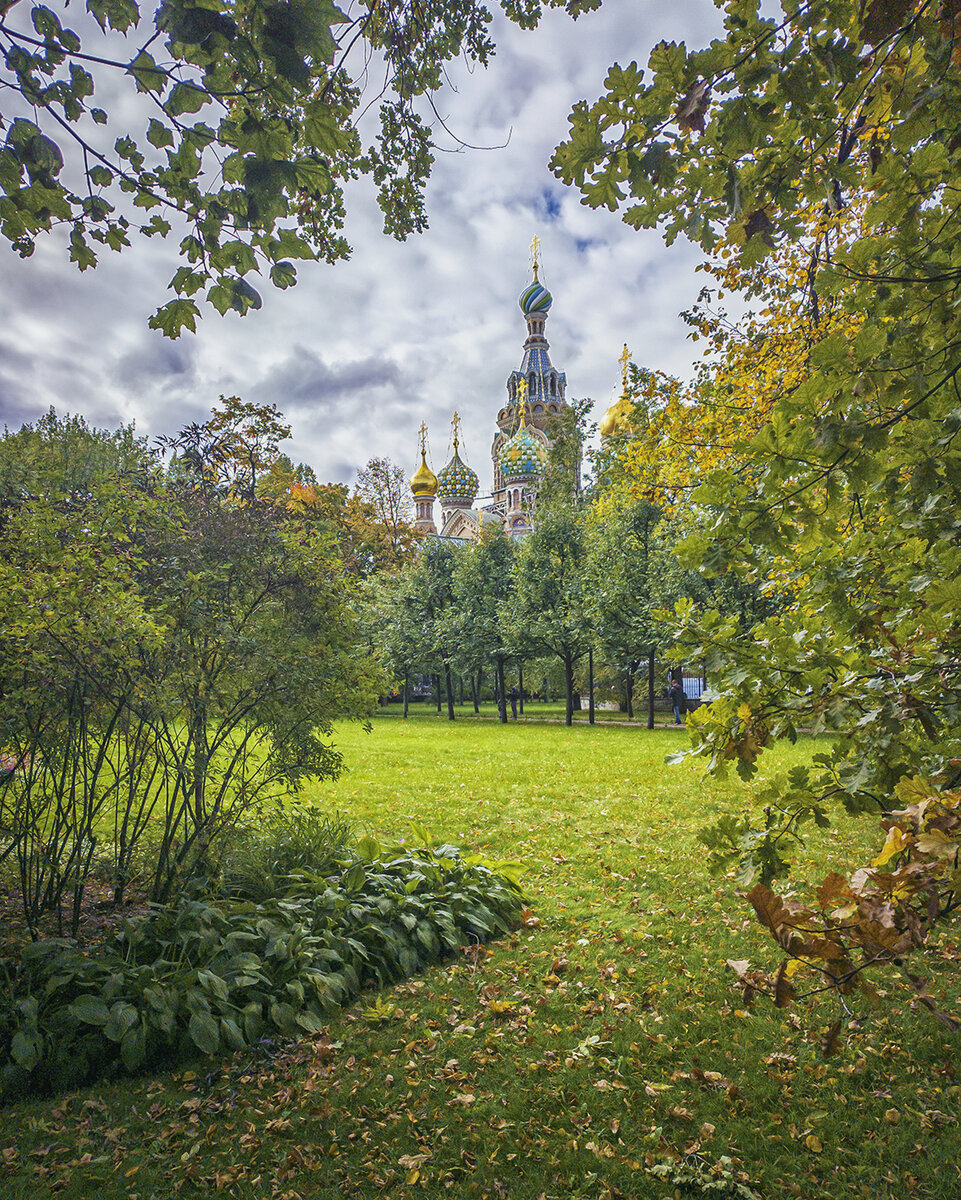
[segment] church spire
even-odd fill
[[[423,533],[437,533],[433,518],[433,506],[438,487],[438,479],[430,469],[426,460],[426,447],[427,429],[426,424],[422,423],[419,431],[421,458],[421,463],[411,479],[410,484],[415,503],[415,529]]]

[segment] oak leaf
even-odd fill
[[[705,129],[705,117],[710,101],[711,94],[709,84],[705,79],[692,84],[680,99],[676,111],[677,123],[681,129],[687,132],[697,131],[702,133]]]

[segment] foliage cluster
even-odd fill
[[[199,293],[221,313],[259,308],[263,300],[248,278],[263,272],[278,289],[296,284],[296,261],[347,258],[344,185],[363,175],[376,185],[385,231],[400,239],[427,226],[423,194],[434,156],[433,95],[443,84],[450,60],[486,64],[493,51],[488,8],[472,0],[363,3],[344,13],[329,0],[244,0],[167,0],[142,10],[130,0],[91,0],[74,30],[51,7],[22,0],[0,2],[0,86],[17,99],[0,153],[0,233],[23,257],[32,254],[38,236],[60,224],[70,228],[70,258],[82,270],[96,265],[100,245],[119,252],[135,237],[178,237],[184,262],[169,283],[176,295],[149,322],[170,337],[196,328]],[[501,0],[505,13],[523,26],[535,25],[543,6],[565,6],[573,14],[598,6],[599,0]],[[358,126],[363,115],[374,104],[379,109],[378,135],[365,143]],[[380,94],[367,96],[366,78],[383,74]],[[94,104],[94,96],[110,96],[112,113]]]
[[[961,18],[957,4],[907,0],[861,5],[835,0],[771,10],[751,0],[724,2],[725,34],[700,50],[663,42],[652,51],[647,73],[632,65],[612,68],[600,100],[574,108],[570,139],[555,153],[554,168],[592,204],[620,210],[633,227],[662,227],[668,242],[683,233],[708,252],[734,254],[712,270],[761,308],[740,330],[708,324],[716,356],[686,398],[660,380],[636,407],[638,445],[624,454],[638,468],[659,445],[671,468],[696,460],[707,470],[695,497],[708,520],[686,543],[687,565],[752,581],[776,576],[789,602],[748,629],[729,614],[680,606],[673,627],[691,654],[704,659],[719,699],[691,720],[695,751],[719,771],[732,762],[748,781],[767,745],[806,728],[835,735],[812,765],[772,782],[755,796],[758,808],[744,819],[726,818],[705,836],[720,868],[737,862],[763,923],[799,971],[814,967],[817,984],[833,988],[841,1005],[867,964],[883,960],[894,968],[954,912],[961,837],[953,815],[961,762],[958,556],[961,489],[958,294],[961,266],[957,187],[961,158]],[[884,848],[842,881],[829,875],[815,897],[776,898],[768,885],[787,871],[807,829],[835,820],[841,809],[876,815],[886,833]],[[784,965],[770,980],[778,1004],[790,1001]],[[740,437],[736,405],[750,400]]]
[[[251,1046],[265,1037],[299,1037],[320,1032],[330,1012],[368,986],[382,987],[443,959],[466,943],[479,943],[514,926],[522,909],[515,864],[492,864],[447,845],[432,845],[423,833],[424,848],[382,847],[369,837],[348,848],[343,828],[315,827],[305,839],[304,817],[292,830],[280,821],[281,851],[299,845],[297,868],[274,879],[278,889],[266,897],[263,880],[252,880],[256,899],[197,896],[128,921],[105,945],[85,956],[74,943],[58,940],[30,943],[7,983],[3,1000],[0,1096],[5,1099],[69,1087],[201,1053],[210,1055]],[[235,874],[230,885],[236,897],[244,880]]]
[[[0,440],[0,742],[19,767],[0,786],[0,858],[15,864],[25,919],[34,936],[44,913],[52,913],[75,934],[92,863],[105,871],[119,903],[144,845],[150,842],[149,871],[139,882],[155,902],[170,898],[192,875],[215,866],[224,835],[254,805],[298,788],[306,778],[336,774],[341,760],[328,740],[334,716],[366,716],[380,681],[357,645],[344,573],[329,526],[305,521],[247,494],[254,476],[209,471],[210,461],[249,468],[256,455],[231,426],[231,455],[218,456],[193,430],[184,432],[185,453],[168,470],[128,428],[110,434],[53,414]]]
[[[690,520],[666,518],[662,508],[603,479],[600,486],[574,503],[554,497],[548,504],[539,501],[535,529],[518,544],[499,528],[484,528],[477,541],[463,545],[427,538],[419,557],[396,576],[371,581],[364,620],[371,646],[405,690],[414,675],[438,671],[445,676],[449,718],[454,719],[452,675],[468,679],[477,712],[484,673],[492,679],[502,719],[506,721],[504,671],[508,662],[529,669],[529,678],[540,678],[545,664],[555,663],[562,672],[567,724],[571,724],[589,653],[597,675],[614,679],[626,710],[633,715],[634,686],[640,665],[657,651],[659,663],[672,653],[672,640],[655,618],[658,611],[684,599],[721,604],[747,621],[772,607],[756,587],[727,579],[707,580],[679,565],[674,550],[681,537],[690,531]]]

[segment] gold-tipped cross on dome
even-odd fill
[[[526,427],[527,421],[527,398],[528,384],[526,378],[522,376],[518,379],[516,388],[517,394],[517,403],[519,414],[519,427],[522,428]]]
[[[630,352],[625,342],[619,361],[621,365],[622,383],[622,393],[626,394],[628,390],[628,366],[630,359]]]
[[[532,257],[533,279],[538,282],[539,254],[541,239],[535,234],[532,240],[530,247]]]
[[[422,422],[419,432],[420,444],[420,448],[423,456],[426,456],[426,447],[427,427],[425,422]]]
[[[460,421],[459,414],[455,411],[453,415],[451,423],[453,432],[453,446],[455,455],[457,454],[459,445],[459,431],[461,423]]]

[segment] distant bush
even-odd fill
[[[259,902],[194,898],[129,921],[96,956],[87,956],[65,939],[28,944],[0,1002],[0,1100],[81,1086],[95,1078],[135,1072],[191,1056],[241,1049],[270,1034],[294,1037],[319,1031],[329,1013],[368,985],[388,985],[456,951],[459,946],[506,932],[518,921],[522,903],[515,864],[490,864],[449,847],[385,850],[366,837],[330,880],[311,870],[286,873],[288,894]]]

